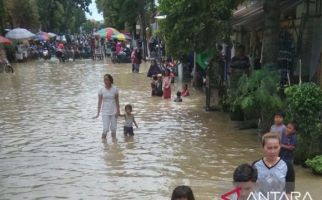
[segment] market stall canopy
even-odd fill
[[[112,39],[112,36],[116,34],[119,34],[120,32],[114,28],[108,27],[106,28],[101,29],[94,35],[99,35],[100,37],[105,38]]]
[[[5,35],[6,37],[6,38],[18,40],[30,39],[31,38],[36,35],[27,30],[22,28],[16,28],[11,30]]]
[[[9,45],[13,42],[8,39],[2,36],[0,36],[0,43],[2,44]]]

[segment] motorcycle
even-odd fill
[[[124,48],[124,49],[120,51],[116,56],[116,53],[114,52],[112,52],[111,59],[112,63],[131,63],[131,50],[128,48]]]

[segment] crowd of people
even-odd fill
[[[163,99],[167,99],[171,98],[171,84],[174,83],[174,80],[177,75],[177,70],[176,68],[177,66],[173,60],[169,59],[159,64],[158,64],[156,60],[153,59],[150,66],[148,71],[147,76],[148,77],[152,79],[151,86],[151,95],[153,96],[157,96],[165,98]],[[189,96],[188,84],[184,84],[182,91],[177,91],[177,95],[174,101],[177,102],[182,102],[182,98],[180,97],[185,97]]]
[[[87,34],[82,34],[78,35],[67,35],[57,36],[46,39],[40,39],[20,40],[14,43],[13,51],[7,49],[6,56],[10,62],[24,62],[28,60],[32,60],[46,57],[48,53],[48,59],[55,55],[60,61],[65,62],[66,60],[73,59],[71,60],[86,58],[84,59],[102,60],[104,56],[111,56],[112,63],[119,62],[130,63],[132,60],[135,65],[135,72],[139,72],[139,65],[142,58],[139,49],[131,48],[128,41],[120,41],[116,39],[111,39],[103,38],[97,35]],[[133,52],[137,52],[134,55]]]
[[[269,199],[277,196],[277,199],[285,199],[290,196],[295,187],[295,174],[293,166],[293,154],[296,144],[296,126],[295,122],[289,122],[286,127],[283,123],[284,113],[279,111],[274,114],[274,122],[269,133],[263,134],[261,144],[263,154],[261,159],[248,163],[239,165],[235,170],[232,178],[235,186],[239,190],[228,199],[235,200],[256,200],[258,195],[263,195]],[[120,114],[119,92],[118,88],[113,85],[113,77],[109,74],[104,75],[104,87],[99,90],[98,95],[98,101],[97,114],[95,118],[99,117],[101,112],[103,123],[103,128],[102,139],[106,139],[108,132],[111,132],[112,139],[116,137],[117,117],[121,116],[124,117],[124,136],[134,136],[133,125],[138,126],[132,113],[132,105],[129,104],[124,107],[125,114]],[[152,91],[152,95],[158,94],[158,97],[162,95],[165,99],[171,97],[171,79],[169,70],[166,70],[164,74],[156,74],[157,79],[151,83]],[[179,186],[173,190],[171,200],[195,200],[193,193],[189,186]],[[185,96],[189,95],[188,86],[189,85],[185,84],[182,91],[178,91],[175,101],[179,102],[182,101],[181,96]],[[149,70],[148,76],[156,77],[150,72],[154,70]],[[151,61],[151,67],[155,66],[155,61]]]
[[[90,45],[90,40],[91,36],[87,34],[80,35],[58,36],[51,38],[39,40],[40,39],[20,40],[13,43],[14,49],[6,48],[6,57],[12,62],[24,62],[29,60],[33,60],[41,58],[48,59],[55,55],[59,58],[65,58],[64,61],[67,59],[72,59],[74,60],[78,58],[90,58],[92,49]]]

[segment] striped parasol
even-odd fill
[[[119,33],[112,35],[112,39],[116,39],[120,41],[123,41],[130,40],[132,39],[128,36],[122,33]]]
[[[112,39],[112,36],[116,34],[121,33],[119,31],[114,28],[108,27],[106,28],[100,29],[96,34],[100,35],[100,37],[105,38]]]

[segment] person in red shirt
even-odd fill
[[[182,89],[181,94],[182,97],[185,97],[190,95],[189,92],[188,88],[188,84],[185,84]]]
[[[62,52],[64,49],[64,45],[61,41],[61,43],[59,43],[58,48],[58,50]]]
[[[60,42],[57,47],[56,55],[58,59],[62,62],[66,61],[65,60],[64,55],[64,46],[63,42]]]

